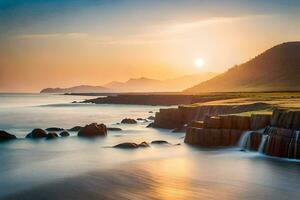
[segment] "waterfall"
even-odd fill
[[[245,131],[242,135],[239,141],[239,145],[238,146],[243,149],[247,149],[248,145],[247,146],[248,142],[249,138],[250,138],[251,134],[253,131]]]
[[[266,141],[267,141],[268,135],[264,134],[264,136],[263,134],[261,140],[258,150],[259,153],[264,153],[264,149]]]
[[[297,151],[298,143],[299,135],[300,131],[296,131],[295,136],[294,150],[294,157],[297,157]]]

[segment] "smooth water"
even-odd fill
[[[135,118],[141,117],[146,118],[153,114],[148,111],[157,111],[160,107],[150,106],[116,105],[73,104],[69,102],[86,99],[91,97],[35,94],[0,94],[0,128],[17,135],[18,140],[0,144],[0,199],[298,199],[300,184],[300,163],[286,159],[276,159],[263,156],[257,153],[245,152],[240,152],[238,148],[209,150],[192,147],[183,143],[184,133],[173,133],[169,130],[145,128],[149,122],[140,122],[135,125],[116,124],[126,117]],[[65,128],[70,128],[77,125],[84,125],[92,122],[104,123],[109,126],[123,128],[122,132],[109,132],[106,138],[89,139],[77,138],[75,132],[71,133],[71,137],[57,139],[52,141],[40,140],[36,141],[24,139],[24,136],[34,128],[60,127]],[[181,143],[181,145],[153,145],[149,148],[141,148],[133,150],[114,149],[110,147],[122,142],[134,142],[138,143],[144,141],[150,142],[157,139],[166,140],[173,144]]]

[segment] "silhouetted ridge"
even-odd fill
[[[300,90],[300,42],[288,42],[273,47],[245,63],[231,68],[226,72],[186,90],[186,92],[213,92],[236,91],[267,91]]]

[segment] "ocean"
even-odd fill
[[[0,143],[0,199],[281,199],[300,199],[300,162],[292,160],[268,157],[256,152],[242,152],[237,148],[215,149],[206,149],[189,146],[184,143],[184,133],[172,133],[171,130],[161,129],[145,128],[150,122],[140,121],[136,124],[119,124],[121,120],[127,117],[132,118],[146,118],[153,115],[161,106],[114,105],[105,104],[101,105],[73,103],[70,102],[92,98],[85,96],[76,96],[49,94],[0,94],[0,130],[4,130],[18,136],[17,140]],[[60,138],[53,140],[33,140],[24,138],[34,128],[60,127],[66,129],[76,126],[83,126],[92,122],[104,123],[109,127],[119,127],[122,131],[109,131],[107,137],[90,139],[78,138],[76,132],[70,132],[70,137]],[[167,140],[172,145],[153,145],[149,148],[142,148],[131,150],[117,149],[111,147],[123,142],[150,142],[154,140]]]

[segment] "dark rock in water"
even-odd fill
[[[139,121],[145,120],[142,118],[137,118],[138,122]]]
[[[154,116],[150,116],[146,119],[153,120],[155,120],[155,117]]]
[[[48,133],[46,137],[46,139],[53,139],[58,138],[58,135],[56,133],[50,132],[52,133]]]
[[[35,139],[40,138],[46,138],[47,136],[47,134],[45,130],[38,128],[33,130],[32,131],[32,132],[27,135],[26,138],[31,138]]]
[[[128,118],[126,118],[122,120],[121,123],[126,124],[135,124],[138,122],[136,120]]]
[[[83,137],[89,137],[102,136],[106,136],[107,134],[107,129],[105,125],[103,124],[92,123],[92,124],[87,125],[81,129],[80,130],[78,133],[78,136]]]
[[[241,152],[246,152],[246,150],[244,149],[240,149]]]
[[[169,144],[169,142],[162,140],[155,140],[150,143],[152,144]]]
[[[134,149],[139,147],[139,145],[135,143],[125,142],[126,143],[121,143],[117,145],[114,146],[114,148],[118,148],[129,149]]]
[[[120,128],[112,127],[108,127],[107,130],[112,131],[122,131],[122,129]]]
[[[49,127],[51,128],[47,128],[46,131],[62,131],[65,129],[56,127]]]
[[[83,128],[80,126],[76,126],[74,127],[67,130],[69,131],[79,131]]]
[[[1,130],[0,131],[0,141],[4,141],[14,139],[16,139],[16,136],[9,133],[5,131]]]
[[[67,131],[62,131],[60,134],[61,137],[66,137],[70,135]]]
[[[154,123],[153,122],[151,123],[146,126],[147,128],[154,127]]]
[[[141,143],[137,146],[142,147],[150,147],[150,145],[146,142],[145,141]]]

